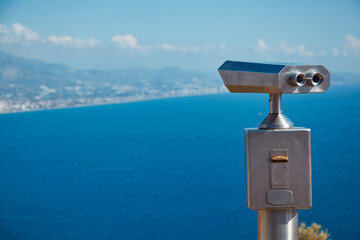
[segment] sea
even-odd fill
[[[245,167],[244,128],[256,127],[268,114],[268,96],[264,94],[227,94],[172,98],[120,104],[6,114],[0,115],[0,240],[102,239],[143,240],[198,240],[257,239],[256,211],[247,208],[245,185]],[[308,210],[299,210],[299,221],[310,225],[315,221],[330,233],[332,239],[360,239],[360,86],[333,85],[325,94],[283,95],[284,114],[293,121],[296,127],[311,127],[313,207]]]

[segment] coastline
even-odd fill
[[[123,104],[140,102],[156,100],[165,99],[177,98],[181,98],[197,96],[204,96],[209,95],[226,94],[227,90],[224,91],[222,91],[207,93],[193,94],[175,95],[171,96],[167,95],[155,96],[139,98],[128,100],[109,102],[98,103],[92,104],[81,104],[69,106],[65,106],[49,108],[31,109],[22,110],[9,112],[0,112],[0,116],[3,115],[15,114],[22,113],[27,113],[43,111],[55,110],[68,109],[76,108],[91,107],[102,106],[118,104]]]

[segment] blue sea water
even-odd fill
[[[0,239],[45,239],[140,239],[155,240],[170,239],[174,240],[191,239],[218,240],[231,239],[256,239],[256,212],[247,208],[245,190],[244,127],[255,127],[267,115],[267,94],[222,94],[215,95],[166,99],[123,104],[0,115]],[[284,96],[284,112],[297,126],[310,127],[312,131],[313,207],[309,210],[299,210],[299,220],[308,224],[316,222],[329,230],[332,239],[360,239],[358,227],[360,223],[360,156],[359,152],[360,120],[360,87],[333,86],[326,94]]]

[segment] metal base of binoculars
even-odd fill
[[[298,225],[298,210],[294,209],[292,210],[257,210],[257,216],[258,238],[260,240],[299,240]]]
[[[266,209],[264,210],[257,210],[257,222],[258,240],[299,240],[298,223],[298,209],[270,210]],[[259,125],[259,129],[284,129],[293,128],[294,124],[282,113],[282,94],[269,94],[269,114]]]
[[[288,119],[282,112],[282,95],[280,94],[269,94],[269,115],[260,123],[259,128],[260,129],[282,129],[293,128],[294,126],[293,122]]]

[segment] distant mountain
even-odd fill
[[[215,72],[213,74],[194,71],[185,71],[175,67],[168,67],[158,70],[153,70],[141,67],[109,71],[87,70],[79,70],[59,64],[45,63],[37,60],[20,58],[0,51],[0,113],[55,108],[125,102],[167,97],[194,95],[226,92],[219,75]],[[347,84],[360,84],[360,74],[342,73],[331,73],[332,85]]]
[[[0,112],[11,112],[53,108],[112,103],[125,102],[165,97],[217,93],[226,91],[219,76],[220,75],[193,71],[185,71],[175,67],[169,67],[158,70],[154,70],[143,68],[132,68],[123,70],[105,71],[89,70],[87,71],[74,69],[63,65],[46,63],[36,60],[20,58],[0,51]]]

